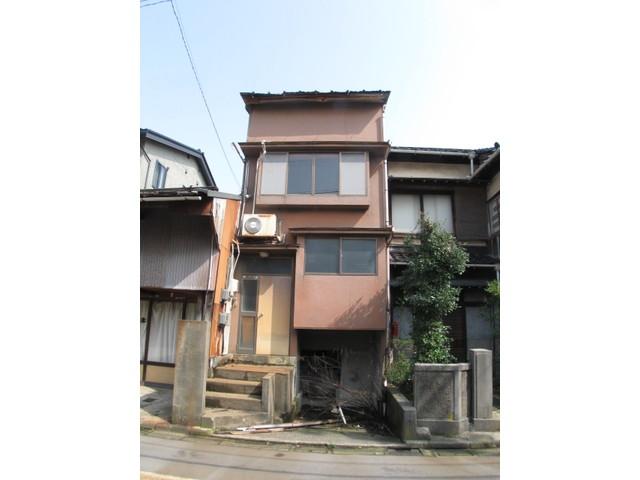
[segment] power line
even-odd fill
[[[205,107],[214,130],[219,144],[226,162],[237,185],[240,189],[240,183],[231,165],[226,153],[217,128],[212,115],[196,70],[194,62],[191,55],[190,49],[186,40],[183,28],[174,4],[174,0],[161,0],[164,1],[170,1],[173,13],[176,19],[179,29],[182,41],[184,46],[196,81],[204,103]]]
[[[159,4],[168,2],[173,0],[162,0],[152,3],[145,3],[140,5],[140,8],[143,8]],[[146,1],[150,1],[148,0],[141,0],[141,3]]]

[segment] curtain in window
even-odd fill
[[[185,316],[184,319],[187,320],[202,320],[202,302],[199,298],[197,302],[187,303]]]
[[[419,228],[420,210],[420,201],[419,196],[408,194],[393,194],[391,203],[392,211],[392,217],[393,227],[399,232],[417,232]]]
[[[146,334],[148,322],[149,304],[149,300],[141,300],[140,303],[140,360],[144,360],[144,350],[146,338]]]
[[[438,224],[446,231],[453,234],[453,217],[451,196],[447,195],[424,195],[423,198],[424,214],[433,221]]]
[[[153,304],[153,314],[149,342],[148,361],[168,363],[174,363],[175,356],[177,321],[181,318],[182,314],[183,304],[175,302],[158,302]]]

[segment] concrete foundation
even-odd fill
[[[427,427],[433,435],[458,435],[469,430],[468,409],[467,373],[470,365],[466,363],[452,364],[424,364],[416,363],[414,369],[414,397],[418,427]]]
[[[172,409],[172,423],[181,425],[194,426],[200,425],[202,415],[204,411],[208,357],[209,322],[193,320],[179,320],[177,327],[177,338],[175,360],[175,370]]]

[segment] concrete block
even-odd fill
[[[442,435],[456,435],[468,431],[469,425],[467,410],[468,406],[467,391],[467,373],[470,365],[466,363],[452,364],[423,364],[417,363],[414,368],[414,401],[416,409],[417,427],[424,427],[429,428],[431,434]]]
[[[484,349],[469,349],[469,357],[471,373],[471,417],[475,419],[492,419],[493,407],[493,389],[492,366],[492,351]]]
[[[199,426],[205,405],[206,382],[208,367],[208,356],[209,322],[192,320],[179,320],[177,327],[177,331],[172,408],[172,423],[180,425],[193,426]]]
[[[398,391],[387,390],[386,415],[386,419],[391,429],[403,442],[410,443],[417,440],[429,440],[431,436],[429,428],[422,427],[418,427],[415,408],[407,398]]]
[[[262,410],[267,412],[270,422],[273,422],[275,417],[275,404],[274,400],[275,392],[275,373],[270,373],[262,377]]]

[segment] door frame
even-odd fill
[[[244,285],[244,280],[255,280],[256,286],[255,311],[247,311],[243,310],[243,299],[241,299],[239,307],[239,318],[237,342],[236,350],[240,353],[245,354],[255,354],[257,341],[257,328],[259,307],[260,277],[257,275],[242,275],[241,280],[241,285]],[[242,340],[244,331],[243,324],[243,317],[253,317],[253,341],[250,348],[244,348]],[[244,287],[241,293],[244,298]]]

